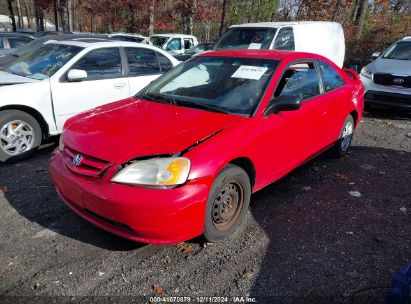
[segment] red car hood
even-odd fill
[[[79,115],[67,121],[63,135],[65,144],[82,153],[107,161],[121,163],[137,157],[181,152],[193,144],[228,126],[245,118],[241,116],[223,114],[196,109],[170,105],[130,98],[126,100],[106,105]]]

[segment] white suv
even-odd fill
[[[129,42],[94,42],[64,41],[60,42],[51,42],[36,50],[17,58],[0,73],[0,161],[23,157],[39,146],[44,138],[61,133],[64,124],[67,119],[83,111],[111,102],[127,98],[134,95],[163,73],[177,65],[179,61],[164,51],[152,46]]]
[[[371,105],[382,106],[406,110],[411,110],[411,37],[406,37],[395,43],[382,53],[374,53],[372,57],[376,59],[361,70],[361,78],[364,84],[365,90],[365,105]]]

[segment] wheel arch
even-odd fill
[[[49,127],[42,114],[33,108],[27,106],[21,105],[8,105],[6,106],[0,107],[0,113],[1,111],[10,110],[18,110],[26,113],[34,117],[39,123],[43,134],[43,138],[44,138],[48,137],[49,131]]]
[[[256,181],[256,172],[255,167],[252,161],[247,157],[237,157],[239,158],[232,159],[229,163],[237,166],[241,168],[246,172],[250,179],[251,189],[253,189]]]
[[[358,120],[358,112],[355,110],[354,110],[350,112],[350,114],[353,118],[354,122],[354,126],[357,126]]]

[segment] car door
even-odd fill
[[[173,38],[167,42],[167,44],[165,48],[166,51],[176,54],[183,54],[184,52],[184,50],[182,40],[181,38]]]
[[[136,94],[154,80],[160,76],[162,72],[159,60],[157,54],[162,55],[155,51],[151,49],[139,47],[124,47],[128,64],[129,83],[130,89],[130,95],[134,95]],[[164,59],[168,60],[167,58]]]
[[[268,180],[273,181],[286,174],[294,168],[307,160],[322,148],[322,133],[323,128],[322,123],[321,105],[318,101],[318,98],[321,94],[321,86],[318,71],[313,61],[301,61],[299,62],[294,62],[285,69],[280,80],[277,85],[274,95],[268,107],[280,97],[288,96],[297,98],[301,104],[300,109],[291,111],[284,111],[266,116],[264,124],[264,137],[262,141],[265,145],[267,159],[272,159],[267,164]]]
[[[71,117],[79,113],[104,104],[130,97],[128,81],[125,74],[120,53],[120,49],[116,47],[93,49],[73,64],[69,70],[76,69],[87,71],[87,78],[81,81],[73,82],[67,80],[67,73],[59,79],[53,79],[51,82],[51,91],[56,121],[57,129],[61,130],[66,120]]]
[[[347,100],[351,99],[350,91],[345,89],[346,84],[337,71],[331,66],[325,62],[317,59],[317,65],[321,75],[324,93],[322,97],[324,105],[324,124],[325,126],[323,136],[326,144],[331,144],[336,140],[339,135],[335,132],[339,132],[346,118],[344,110],[346,108]]]

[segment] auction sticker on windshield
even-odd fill
[[[251,43],[248,48],[249,49],[261,49],[261,43]]]
[[[231,78],[239,78],[248,79],[259,80],[262,76],[267,70],[269,68],[265,67],[251,66],[246,65],[242,65],[232,74]]]

